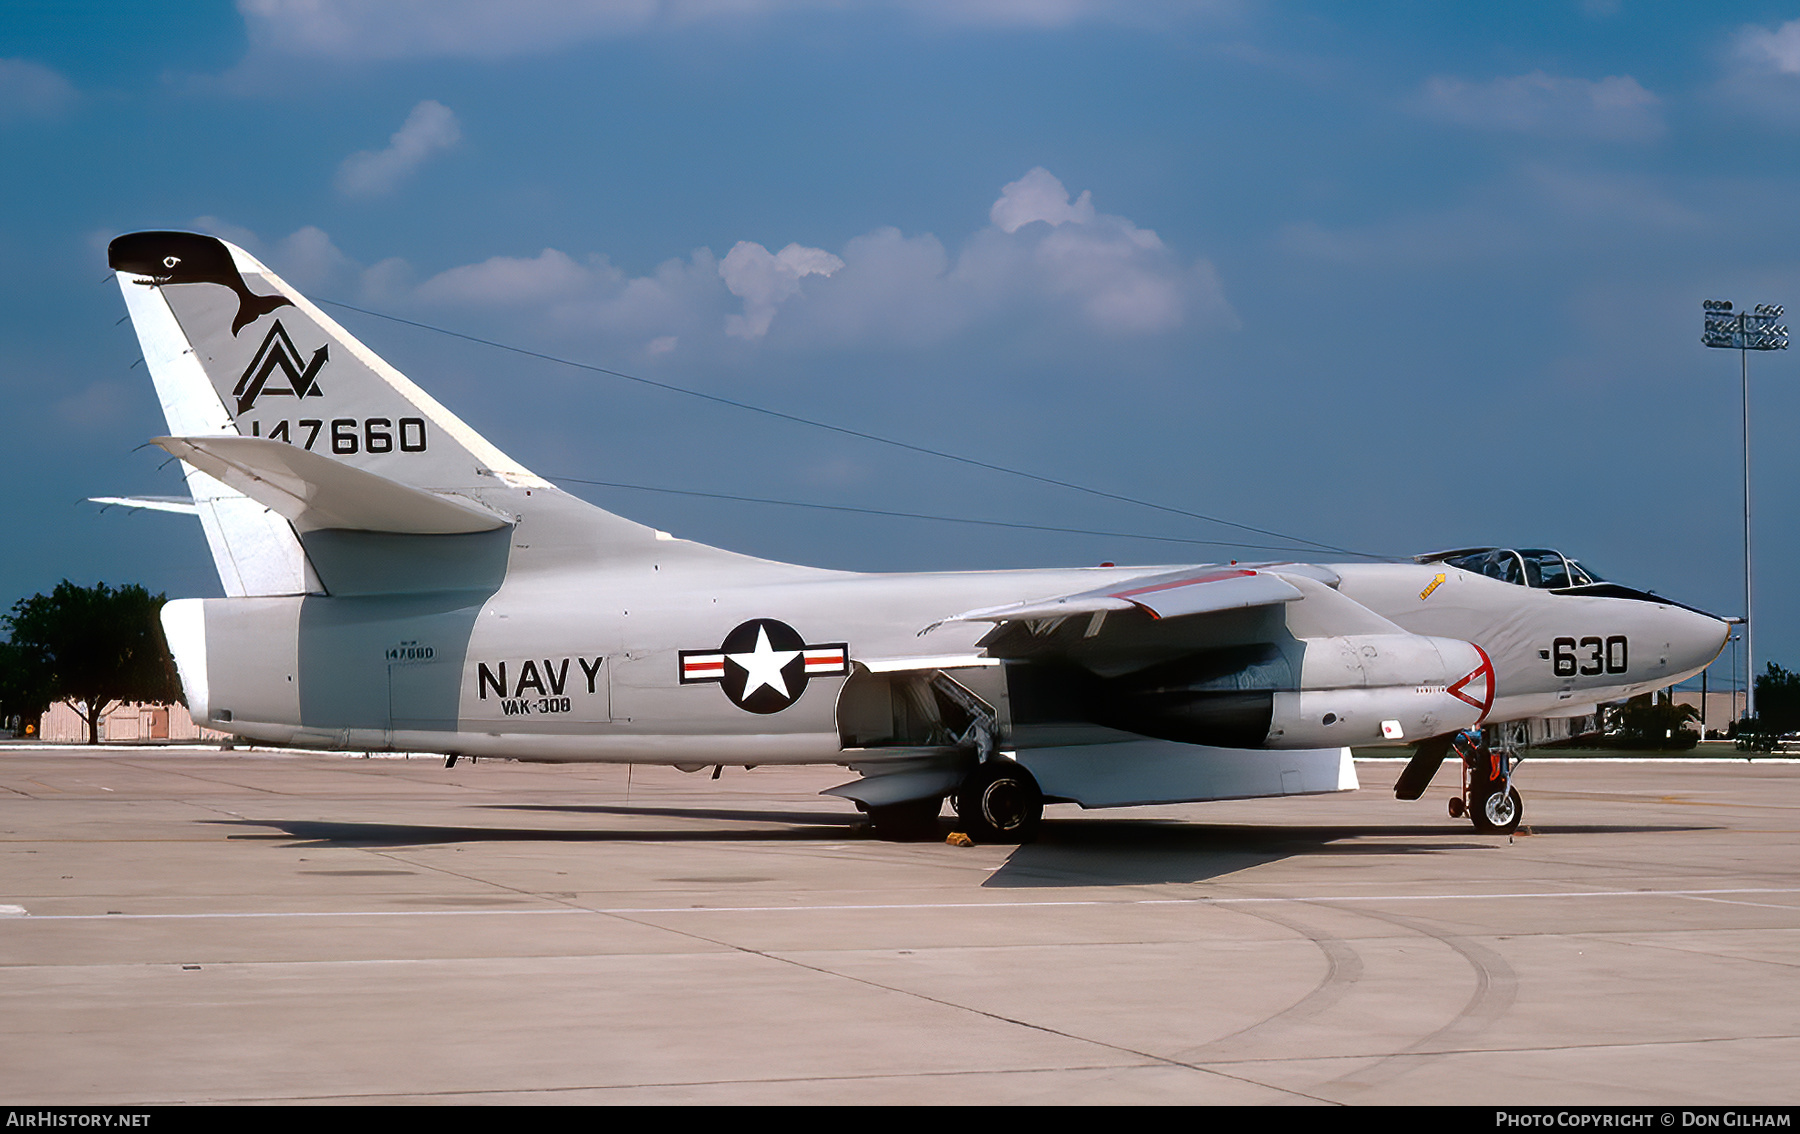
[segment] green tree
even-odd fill
[[[1618,745],[1628,748],[1656,750],[1685,750],[1695,746],[1699,738],[1697,732],[1686,727],[1687,722],[1698,719],[1698,713],[1694,706],[1675,704],[1667,691],[1655,695],[1645,694],[1629,699],[1621,708],[1614,710],[1613,724],[1618,728]]]
[[[1755,678],[1756,705],[1761,726],[1764,731],[1777,735],[1800,731],[1800,673],[1789,671],[1774,663],[1768,663],[1765,673]]]
[[[37,665],[25,650],[8,642],[0,642],[0,730],[11,729],[16,721],[28,721],[41,716],[53,701],[41,666]]]
[[[66,700],[87,722],[89,743],[98,743],[98,724],[108,707],[120,701],[180,702],[182,694],[158,619],[166,599],[134,584],[112,589],[103,583],[85,589],[65,580],[48,596],[40,594],[18,601],[7,618],[16,658],[40,679],[43,701]]]

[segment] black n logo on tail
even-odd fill
[[[309,362],[302,366],[300,355],[278,318],[234,388],[233,395],[237,400],[237,414],[247,412],[261,396],[292,396],[297,398],[323,396],[317,382],[317,376],[328,358],[328,345],[320,346]],[[269,385],[269,378],[279,368],[287,382],[287,386]]]

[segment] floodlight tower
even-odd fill
[[[1744,581],[1745,717],[1755,716],[1753,692],[1755,674],[1753,649],[1751,537],[1750,419],[1748,407],[1747,355],[1750,350],[1786,350],[1789,345],[1788,327],[1776,322],[1784,313],[1783,306],[1759,304],[1749,311],[1734,311],[1731,301],[1707,300],[1703,302],[1704,324],[1702,343],[1708,347],[1740,350],[1744,468],[1743,508],[1744,514]]]

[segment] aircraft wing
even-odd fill
[[[1092,590],[964,612],[943,621],[972,621],[1001,623],[1046,620],[1084,614],[1137,610],[1156,620],[1235,609],[1289,603],[1304,597],[1301,590],[1276,574],[1249,568],[1222,568],[1209,566],[1138,577]]]

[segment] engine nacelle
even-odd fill
[[[1307,639],[1299,690],[1276,693],[1266,747],[1299,748],[1410,743],[1429,736],[1462,730],[1480,722],[1493,702],[1493,667],[1479,648],[1463,640],[1406,634]]]
[[[1083,699],[1092,706],[1091,718],[1107,726],[1157,738],[1224,747],[1293,749],[1407,743],[1478,724],[1492,702],[1492,670],[1484,654],[1470,642],[1408,634],[1373,634],[1302,639],[1298,673],[1290,660],[1294,651],[1271,643],[1212,651],[1117,678],[1096,681],[1092,692],[1077,699],[1073,685],[1067,687],[1065,707]]]

